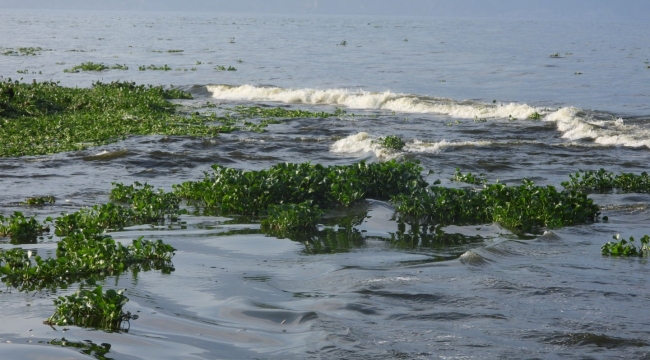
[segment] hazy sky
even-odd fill
[[[650,0],[0,0],[0,8],[58,9],[111,10],[150,10],[199,12],[283,13],[289,14],[294,13],[368,15],[419,15],[443,17],[480,17],[503,18],[538,19],[562,18],[567,19],[613,19],[650,20]]]

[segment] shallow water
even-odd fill
[[[138,83],[171,84],[193,92],[195,100],[182,102],[186,107],[219,112],[236,105],[267,105],[323,111],[343,108],[348,114],[324,119],[295,119],[269,126],[266,133],[236,132],[211,139],[152,136],[131,138],[120,143],[57,155],[0,159],[0,213],[7,215],[16,210],[44,217],[107,201],[112,182],[146,182],[169,190],[175,183],[200,179],[212,164],[257,170],[283,161],[340,164],[396,158],[416,159],[445,185],[458,186],[449,180],[457,167],[514,185],[524,178],[557,186],[576,170],[647,171],[650,160],[650,109],[648,105],[648,24],[629,22],[595,22],[455,20],[450,19],[223,15],[219,14],[25,12],[0,13],[1,49],[29,46],[51,49],[34,56],[0,56],[0,73],[3,77],[59,81],[66,86],[90,86],[92,81],[132,80]],[[280,358],[650,358],[647,259],[602,258],[599,247],[617,233],[625,237],[650,234],[650,196],[637,194],[592,195],[610,221],[553,230],[544,234],[519,237],[495,224],[445,227],[433,246],[405,246],[388,241],[399,232],[390,204],[371,200],[341,214],[353,214],[362,223],[335,233],[341,247],[332,253],[315,255],[304,243],[264,236],[255,222],[208,216],[182,216],[183,224],[166,227],[138,226],[112,235],[125,242],[140,236],[162,239],[177,248],[171,275],[153,271],[106,278],[105,287],[127,288],[127,310],[140,315],[127,332],[109,333],[73,327],[53,329],[41,323],[54,311],[52,298],[78,289],[24,293],[10,287],[0,294],[0,358],[225,359]],[[128,70],[69,74],[62,70],[86,61],[127,64]],[[408,142],[403,152],[391,153],[371,142],[377,138],[396,133]],[[16,204],[30,196],[52,194],[58,199],[56,205],[29,209]],[[44,239],[37,244],[22,245],[42,255],[54,254],[56,239]],[[140,65],[172,66],[172,71],[137,71]],[[215,71],[216,65],[235,66],[238,71]],[[540,120],[525,119],[535,111],[543,116]],[[0,248],[13,248],[5,238]],[[206,102],[219,107],[202,109]]]

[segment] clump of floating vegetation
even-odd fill
[[[558,191],[554,186],[541,187],[528,180],[524,180],[521,186],[507,186],[500,183],[485,185],[483,189],[457,189],[434,186],[419,190],[412,194],[400,194],[392,197],[398,212],[419,219],[447,224],[477,224],[495,222],[516,232],[536,232],[545,227],[554,228],[596,221],[600,213],[598,208],[584,193],[573,190]]]
[[[542,115],[536,111],[535,111],[527,117],[528,119],[535,120],[540,120],[542,119]]]
[[[273,204],[269,205],[267,209],[268,217],[262,221],[262,229],[270,233],[282,236],[283,235],[292,232],[307,232],[316,230],[316,226],[323,215],[323,211],[316,205],[312,206],[312,202],[308,200],[298,204],[281,204],[277,205]]]
[[[103,276],[120,273],[130,268],[145,269],[161,269],[165,271],[171,271],[172,267],[169,261],[173,255],[175,249],[159,240],[153,241],[141,238],[133,240],[132,244],[125,246],[108,236],[83,229],[79,229],[57,243],[57,258],[48,258],[44,259],[20,248],[16,248],[0,252],[0,272],[3,282],[22,290],[35,290],[45,288],[65,287],[69,284],[94,275],[99,275]]]
[[[557,53],[552,54],[548,57],[553,58],[560,58],[561,56],[559,52]]]
[[[364,162],[346,166],[326,166],[307,164],[280,163],[266,170],[254,171],[243,171],[213,164],[213,174],[207,174],[202,182],[187,182],[174,186],[174,191],[180,196],[219,213],[247,215],[265,213],[270,205],[292,203],[297,204],[309,201],[323,208],[339,205],[348,206],[364,198],[385,199],[392,195],[411,192],[426,186],[426,182],[421,175],[422,169],[418,163],[389,161],[389,162],[368,164]]]
[[[175,193],[199,206],[207,208],[218,214],[262,215],[269,212],[269,206],[279,204],[299,204],[307,201],[324,209],[339,205],[348,206],[366,198],[381,199],[391,198],[399,213],[421,220],[447,224],[476,224],[496,222],[516,232],[536,232],[543,228],[554,228],[597,221],[600,214],[598,207],[582,192],[575,190],[558,191],[554,186],[536,186],[532,181],[526,180],[519,186],[509,186],[499,183],[487,185],[484,178],[456,173],[457,180],[485,185],[482,189],[458,189],[435,186],[428,186],[421,174],[422,168],[416,163],[392,161],[378,164],[359,163],[354,165],[325,167],[320,165],[302,164],[279,164],[266,170],[254,171],[244,171],[213,165],[214,172],[206,175],[204,181],[188,182],[174,186]],[[305,206],[294,209],[309,209]]]
[[[34,216],[28,218],[24,216],[24,214],[20,212],[13,212],[15,213],[7,217],[0,215],[0,236],[5,237],[10,237],[13,243],[35,243],[38,237],[42,235],[45,232],[49,232],[49,227],[43,225],[36,220]]]
[[[456,168],[454,175],[450,180],[457,182],[461,182],[470,184],[475,185],[487,184],[487,180],[484,174],[475,175],[471,173],[462,174],[458,168]]]
[[[184,52],[184,50],[175,49],[171,49],[166,51],[169,53],[177,53]]]
[[[43,82],[23,83],[8,79],[0,83],[0,157],[48,154],[65,151],[78,150],[122,140],[131,135],[167,135],[216,136],[219,132],[232,131],[232,127],[211,125],[216,120],[195,114],[185,116],[176,112],[176,106],[167,99],[191,99],[191,94],[175,89],[165,89],[161,87],[138,85],[129,82],[95,83],[89,88],[69,88],[60,86],[53,82]]]
[[[104,292],[101,286],[98,285],[91,289],[84,289],[83,287],[73,294],[65,296],[61,296],[54,300],[56,308],[55,312],[44,323],[50,325],[67,326],[74,325],[84,327],[89,327],[113,331],[120,330],[121,324],[125,321],[138,318],[137,314],[132,316],[130,312],[123,312],[122,308],[130,300],[122,293],[126,290],[117,290],[110,289]],[[94,280],[89,282],[94,284]]]
[[[574,190],[591,193],[605,193],[609,192],[630,193],[650,193],[650,175],[646,172],[642,172],[641,174],[621,173],[617,175],[602,168],[597,171],[580,171],[569,175],[570,180],[566,182],[562,182],[562,186],[570,190]]]
[[[642,257],[650,252],[650,236],[644,235],[640,240],[640,245],[638,248],[634,243],[635,239],[631,236],[628,241],[620,237],[620,233],[612,237],[616,242],[608,242],[601,247],[602,254],[612,256],[625,256],[627,257],[636,256]]]
[[[43,51],[52,51],[50,50],[44,49],[40,47],[21,47],[14,49],[10,48],[4,49],[0,54],[7,56],[32,56],[39,55]]]
[[[161,189],[154,191],[152,185],[136,182],[129,186],[118,183],[113,183],[113,188],[110,194],[110,198],[115,201],[127,203],[131,206],[134,216],[136,222],[145,223],[162,223],[167,219],[170,221],[176,221],[180,215],[187,211],[180,209],[181,198],[174,193],[166,193]]]
[[[64,214],[56,219],[46,218],[45,223],[54,223],[56,235],[63,237],[57,244],[56,257],[43,258],[35,253],[18,248],[0,251],[0,275],[6,284],[24,291],[65,288],[70,284],[86,279],[89,284],[95,285],[94,276],[117,275],[127,270],[134,272],[155,269],[168,273],[174,270],[171,259],[176,249],[160,240],[149,240],[139,237],[128,246],[116,241],[105,231],[119,229],[127,224],[141,224],[151,222],[175,221],[179,213],[177,197],[173,194],[165,194],[160,191],[154,192],[149,185],[136,184],[129,187],[117,186],[112,196],[120,201],[130,203],[130,208],[110,203],[96,206],[90,209],[83,209],[71,214]],[[122,306],[129,300],[119,291],[109,290],[105,292],[98,286],[91,290],[81,289],[75,294],[54,300],[57,310],[45,323],[51,325],[73,325],[111,330],[119,330],[121,322],[138,318],[122,311]],[[0,235],[19,236],[34,239],[48,229],[33,218],[27,219],[19,212],[8,218],[0,217]]]
[[[42,206],[48,204],[54,204],[56,200],[54,196],[48,195],[50,196],[40,196],[27,198],[23,203],[23,204],[27,205],[38,206]]]
[[[227,67],[222,65],[217,65],[215,68],[215,70],[222,71],[235,71],[238,70],[234,67],[230,66]]]
[[[379,138],[379,143],[385,148],[399,151],[403,149],[406,144],[399,136],[393,135],[388,135],[388,136],[381,138]]]
[[[94,71],[98,72],[107,70],[111,69],[120,70],[128,70],[128,66],[121,64],[116,64],[111,66],[101,63],[86,62],[79,65],[74,66],[70,68],[62,70],[67,73],[77,73],[83,71]]]
[[[157,66],[153,64],[150,65],[147,66],[143,65],[138,67],[139,71],[153,70],[158,71],[169,71],[173,69],[166,64],[162,66]]]

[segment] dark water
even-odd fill
[[[33,13],[11,12],[0,15],[3,49],[34,45],[50,50],[31,57],[0,56],[1,76],[60,80],[64,85],[87,86],[94,80],[132,80],[139,83],[174,84],[193,92],[195,100],[182,103],[199,111],[220,111],[236,105],[267,105],[323,111],[345,108],[347,115],[323,119],[293,119],[269,126],[266,133],[236,132],[211,139],[154,136],[134,137],[116,144],[48,156],[0,159],[0,213],[7,215],[17,210],[43,218],[107,201],[112,182],[145,182],[167,189],[179,182],[200,179],[213,163],[243,169],[261,169],[280,162],[309,162],[329,165],[400,158],[417,160],[446,186],[457,167],[514,185],[524,178],[557,186],[576,170],[646,171],[650,162],[649,112],[647,23],[506,22],[388,18],[273,17],[208,14]],[[339,251],[320,255],[301,242],[262,235],[258,224],[240,219],[186,215],[175,226],[138,226],[111,235],[124,242],[142,236],[161,239],[178,249],[171,275],[153,271],[107,278],[104,287],[127,288],[127,310],[140,315],[127,332],[109,333],[73,327],[53,329],[41,323],[54,311],[52,299],[77,289],[25,293],[8,287],[0,296],[0,359],[79,359],[105,356],[114,359],[236,359],[535,358],[650,358],[650,294],[646,275],[647,259],[602,258],[599,247],[617,233],[625,237],[650,234],[650,196],[638,194],[593,195],[610,221],[519,237],[495,224],[445,227],[421,237],[417,246],[389,240],[401,236],[391,205],[371,200],[329,217],[348,215],[360,221],[353,227],[323,227],[322,236],[338,239]],[[61,70],[86,61],[128,64],[129,71],[67,74]],[[403,152],[392,154],[371,141],[396,133],[408,142]],[[19,207],[17,203],[34,195],[55,195],[57,205],[40,208]],[[54,255],[56,238],[24,246],[42,255]],[[137,71],[138,66],[169,64],[173,71]],[[214,71],[216,64],[237,67],[237,71]],[[525,119],[535,111],[544,116],[539,121]],[[218,108],[201,108],[208,100]],[[1,248],[13,248],[5,238]],[[29,75],[14,73],[27,68]]]

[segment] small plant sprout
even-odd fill
[[[342,46],[346,46],[348,44],[346,40],[342,40],[344,41],[341,41],[338,45]]]

